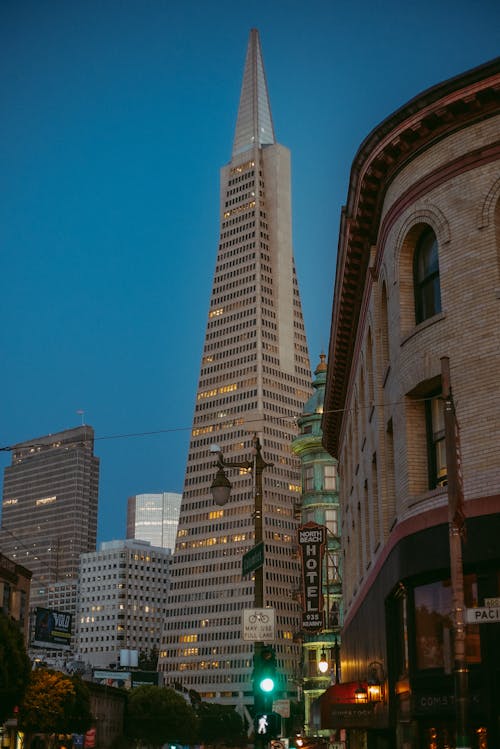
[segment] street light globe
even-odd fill
[[[211,485],[211,491],[214,502],[216,505],[221,506],[225,505],[229,500],[231,489],[231,483],[224,472],[223,468],[219,466],[217,473]]]
[[[318,663],[318,669],[321,674],[325,674],[328,670],[329,666],[328,661],[327,661],[325,652],[323,651],[321,654],[320,660]]]

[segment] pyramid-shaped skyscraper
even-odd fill
[[[195,408],[159,666],[166,684],[180,683],[183,688],[196,690],[204,699],[243,705],[252,703],[252,666],[253,644],[242,638],[242,610],[254,607],[254,581],[251,573],[242,577],[242,556],[254,546],[254,476],[251,471],[227,470],[232,486],[231,500],[222,508],[214,505],[210,489],[216,471],[214,445],[219,447],[226,461],[251,460],[254,433],[261,439],[263,459],[272,465],[263,471],[264,605],[275,608],[276,636],[274,643],[281,680],[280,697],[293,696],[299,668],[300,648],[295,638],[300,628],[299,589],[299,564],[296,552],[297,506],[300,501],[300,464],[290,447],[297,430],[296,421],[311,393],[311,372],[292,248],[291,213],[290,152],[276,142],[258,32],[254,28],[250,33],[231,161],[221,171],[220,235]]]

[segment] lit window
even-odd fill
[[[444,402],[441,395],[434,395],[425,402],[426,425],[428,460],[429,488],[432,489],[437,487],[446,485],[447,473],[444,416]]]
[[[56,501],[56,496],[50,496],[52,497],[47,497],[39,499],[35,502],[36,506],[40,506],[53,503]]]

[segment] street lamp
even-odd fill
[[[326,655],[325,650],[323,649],[320,656],[320,660],[318,663],[318,669],[321,674],[325,674],[328,671],[329,665]]]
[[[368,698],[368,702],[381,702],[384,698],[384,691],[385,675],[382,662],[377,661],[372,661],[368,666],[367,686]]]
[[[335,683],[340,683],[340,645],[339,647],[337,636],[335,635],[333,647],[327,647],[323,646],[318,665],[318,670],[321,674],[325,674],[329,670],[330,664],[327,654],[327,651],[333,654],[333,663],[335,670]]]
[[[263,542],[263,532],[262,513],[263,499],[262,476],[264,469],[274,464],[268,463],[262,458],[260,440],[255,433],[252,441],[254,457],[252,461],[237,461],[225,460],[221,451],[218,452],[217,473],[211,485],[211,490],[214,501],[219,507],[225,505],[229,499],[231,490],[231,484],[225,473],[223,468],[241,468],[246,470],[255,469],[255,486],[254,509],[254,542],[256,546]],[[259,566],[255,571],[255,589],[254,600],[255,608],[263,608],[263,567]]]

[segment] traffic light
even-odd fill
[[[256,737],[261,739],[266,742],[276,738],[281,734],[281,716],[273,711],[268,713],[256,713],[254,721],[254,728]]]
[[[264,646],[254,655],[254,694],[257,695],[272,697],[277,685],[276,672],[276,655],[274,649],[270,646]]]

